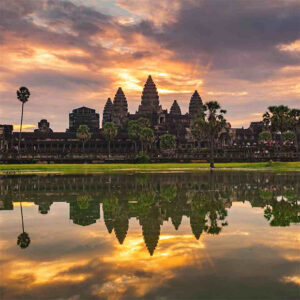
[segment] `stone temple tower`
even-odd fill
[[[171,107],[170,112],[171,115],[181,115],[181,111],[180,107],[177,102],[177,100],[174,100],[174,101]]]
[[[113,105],[111,99],[112,98],[108,98],[107,102],[106,102],[103,112],[102,125],[103,127],[106,122],[111,122],[112,120],[112,111]]]
[[[199,116],[203,116],[204,109],[202,100],[197,90],[196,90],[192,96],[189,105],[189,114],[191,119],[193,120],[197,118]]]
[[[116,126],[120,127],[124,127],[126,125],[128,114],[128,106],[126,98],[124,92],[123,92],[121,87],[120,86],[114,98],[112,109],[112,122],[114,122]]]
[[[149,74],[149,76],[146,82],[143,90],[142,97],[141,105],[139,106],[138,113],[141,115],[150,115],[154,113],[158,114],[162,110],[160,105],[159,104],[159,97],[155,83],[153,81],[151,76]]]

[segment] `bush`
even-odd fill
[[[142,152],[139,152],[136,158],[137,163],[149,163],[150,161],[150,160],[149,156]]]

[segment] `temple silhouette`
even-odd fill
[[[183,219],[188,218],[192,235],[198,240],[205,234],[214,235],[220,234],[227,225],[227,214],[233,202],[250,202],[252,207],[259,207],[264,209],[262,216],[272,226],[288,226],[293,223],[300,223],[300,190],[299,177],[295,174],[276,176],[272,174],[258,173],[248,173],[220,172],[213,174],[155,174],[117,175],[83,176],[55,176],[5,177],[0,180],[0,215],[2,210],[14,210],[13,202],[34,202],[37,207],[37,212],[51,218],[51,204],[58,202],[66,202],[69,206],[69,217],[73,224],[79,226],[96,226],[101,218],[101,204],[103,218],[108,234],[114,234],[120,244],[125,244],[130,219],[136,219],[141,228],[141,232],[147,249],[150,255],[154,255],[159,243],[159,239],[162,227],[165,222],[172,222],[175,231],[179,230]]]
[[[135,113],[129,113],[128,108],[128,99],[120,86],[112,100],[108,98],[104,107],[101,121],[100,116],[95,109],[86,107],[75,108],[69,115],[69,126],[65,132],[54,132],[47,120],[45,115],[33,132],[23,132],[20,144],[20,151],[18,151],[19,133],[15,131],[12,125],[0,125],[0,162],[10,162],[21,159],[28,162],[46,161],[51,162],[78,162],[82,160],[90,162],[100,162],[108,159],[108,142],[103,132],[103,127],[108,122],[113,122],[117,128],[118,133],[111,144],[111,160],[120,161],[132,161],[136,159],[137,150],[142,148],[139,140],[134,140],[128,135],[128,122],[145,118],[149,120],[150,127],[154,132],[155,140],[151,147],[151,158],[156,161],[164,159],[191,161],[196,160],[206,161],[209,157],[209,152],[204,150],[210,145],[206,139],[198,141],[192,133],[192,127],[196,118],[203,116],[204,106],[202,99],[197,90],[191,96],[188,107],[188,112],[183,115],[179,102],[175,99],[169,110],[163,109],[160,103],[157,88],[151,76],[149,76],[144,86],[141,97],[141,102]],[[252,161],[274,159],[297,159],[297,155],[292,148],[285,152],[282,158],[280,153],[272,148],[265,152],[257,151],[256,147],[259,141],[259,135],[263,129],[263,122],[251,122],[249,128],[233,128],[228,121],[225,127],[219,134],[216,141],[216,149],[215,157],[216,161]],[[171,155],[160,148],[160,137],[165,134],[173,134],[176,139],[176,151]],[[92,137],[85,143],[84,152],[81,143],[76,134],[80,125],[87,125]]]

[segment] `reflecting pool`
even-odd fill
[[[0,183],[0,299],[67,299],[71,300],[86,299],[236,299],[300,299],[300,173],[279,174],[256,172],[219,172],[211,173],[203,171],[199,173],[119,174],[57,176],[53,175],[39,176],[2,177]]]

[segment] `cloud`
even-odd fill
[[[300,3],[296,1],[261,1],[256,0],[249,2],[238,0],[225,1],[215,0],[190,2],[181,7],[176,17],[176,21],[164,24],[160,34],[151,34],[167,48],[173,51],[175,59],[187,61],[198,61],[204,65],[208,65],[213,70],[226,70],[228,75],[237,78],[256,81],[270,76],[279,70],[282,66],[300,64],[300,54],[280,50],[280,45],[293,43],[300,38]]]
[[[140,101],[141,91],[148,74],[152,75],[159,89],[161,102],[164,107],[169,105],[176,97],[182,105],[183,113],[187,111],[189,98],[195,89],[199,89],[204,101],[216,99],[228,108],[229,116],[236,124],[245,125],[242,120],[250,120],[244,105],[250,102],[254,104],[263,101],[296,105],[300,99],[298,80],[300,69],[300,23],[299,19],[300,7],[299,1],[259,0],[249,1],[236,0],[224,1],[218,0],[158,1],[142,0],[138,2],[134,0],[99,3],[100,2],[41,0],[3,0],[0,9],[0,49],[1,53],[0,70],[0,112],[1,122],[18,124],[19,108],[15,99],[15,90],[21,85],[27,85],[33,92],[31,99],[34,103],[25,117],[30,118],[30,124],[38,122],[41,117],[49,117],[54,130],[64,130],[67,126],[67,115],[75,106],[84,104],[96,108],[100,113],[108,97],[113,97],[118,86],[122,86],[128,99],[131,112],[135,112]],[[247,118],[241,117],[238,121],[230,109],[243,110]],[[265,110],[267,105],[261,104],[260,109]],[[58,114],[57,105],[61,108]]]

